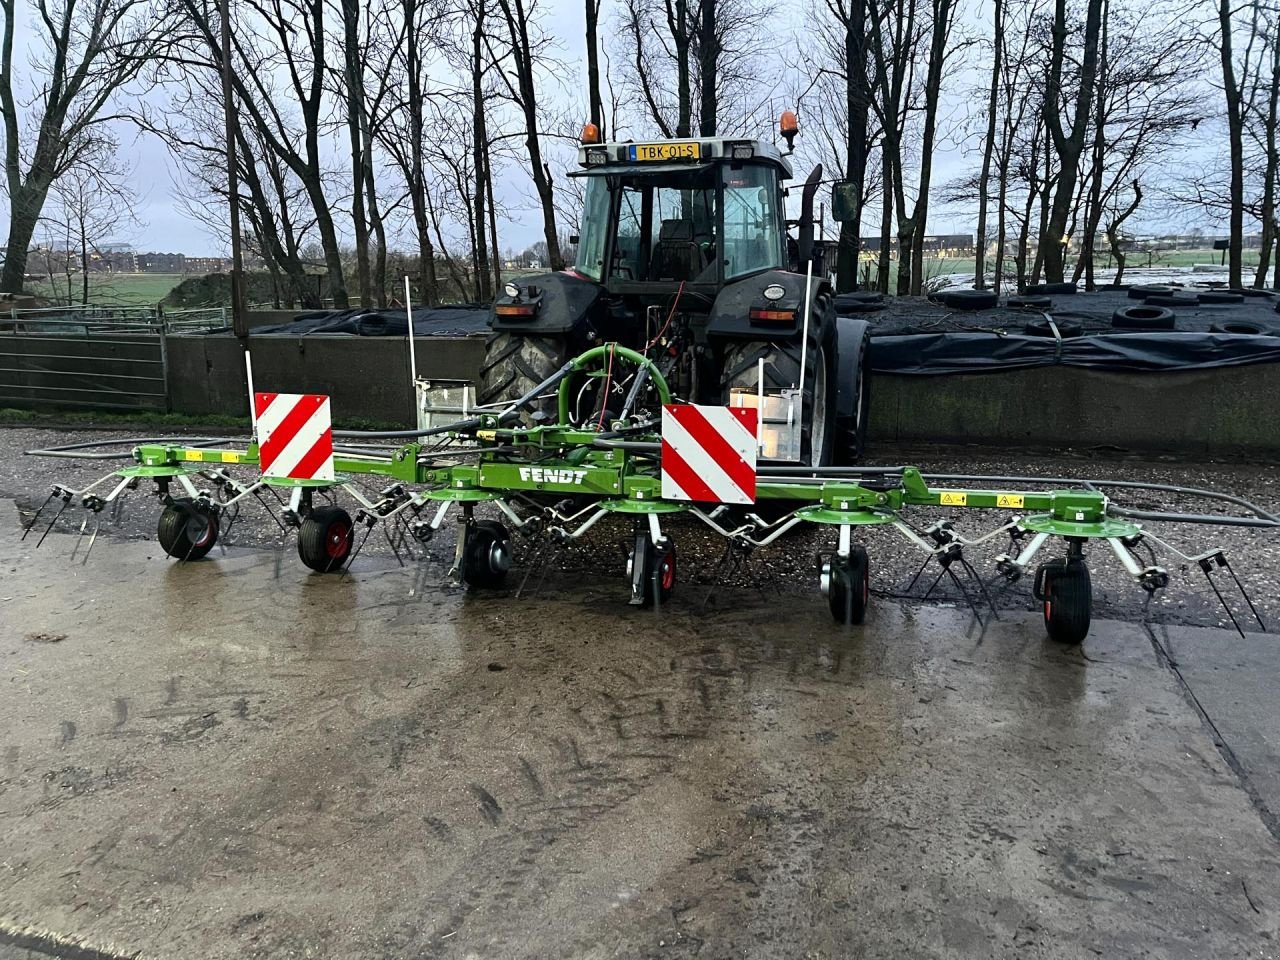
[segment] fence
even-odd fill
[[[167,336],[172,333],[187,333],[224,328],[229,325],[225,309],[161,312],[151,307],[89,307],[15,309],[0,315],[0,406],[111,409],[169,411]]]

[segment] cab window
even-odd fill
[[[785,267],[785,243],[776,173],[772,168],[758,165],[745,165],[738,169],[723,167],[724,225],[723,241],[726,279],[764,270]]]

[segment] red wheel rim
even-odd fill
[[[661,588],[665,591],[670,591],[674,585],[675,577],[675,566],[676,562],[674,553],[666,553],[663,558],[659,573],[659,581]]]
[[[194,548],[204,547],[211,542],[215,529],[213,519],[208,515],[193,508],[187,520],[187,536]],[[193,537],[192,533],[197,531],[197,535]]]
[[[344,556],[348,548],[351,528],[348,524],[339,521],[330,524],[326,531],[325,542],[326,553],[330,559],[338,559]]]

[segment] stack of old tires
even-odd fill
[[[1114,329],[1138,331],[1174,331],[1177,326],[1178,311],[1210,307],[1217,313],[1219,309],[1244,304],[1248,296],[1268,296],[1267,291],[1239,290],[1190,289],[1171,285],[1132,285],[1127,290],[1129,299],[1141,302],[1117,309],[1111,318]],[[1280,335],[1280,326],[1262,321],[1232,318],[1229,314],[1210,323],[1209,332],[1242,335]]]

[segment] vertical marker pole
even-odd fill
[[[414,329],[411,305],[411,290],[409,278],[406,274],[404,278],[405,292],[405,306],[408,325],[408,337],[410,358],[411,388],[416,394],[416,357],[414,349]]]
[[[765,445],[764,434],[765,412],[764,387],[765,369],[765,362],[763,356],[758,360],[757,403],[757,446],[759,451],[763,451]]]
[[[807,262],[806,279],[806,291],[804,303],[804,318],[802,330],[802,347],[800,369],[800,403],[799,418],[801,431],[803,431],[803,398],[807,367],[808,336],[809,330],[812,287],[812,276],[813,262],[811,257]]]
[[[256,399],[250,352],[246,343],[246,347],[244,351],[244,357],[249,399],[249,409],[251,421],[251,432],[254,443],[258,442],[257,428]]]

